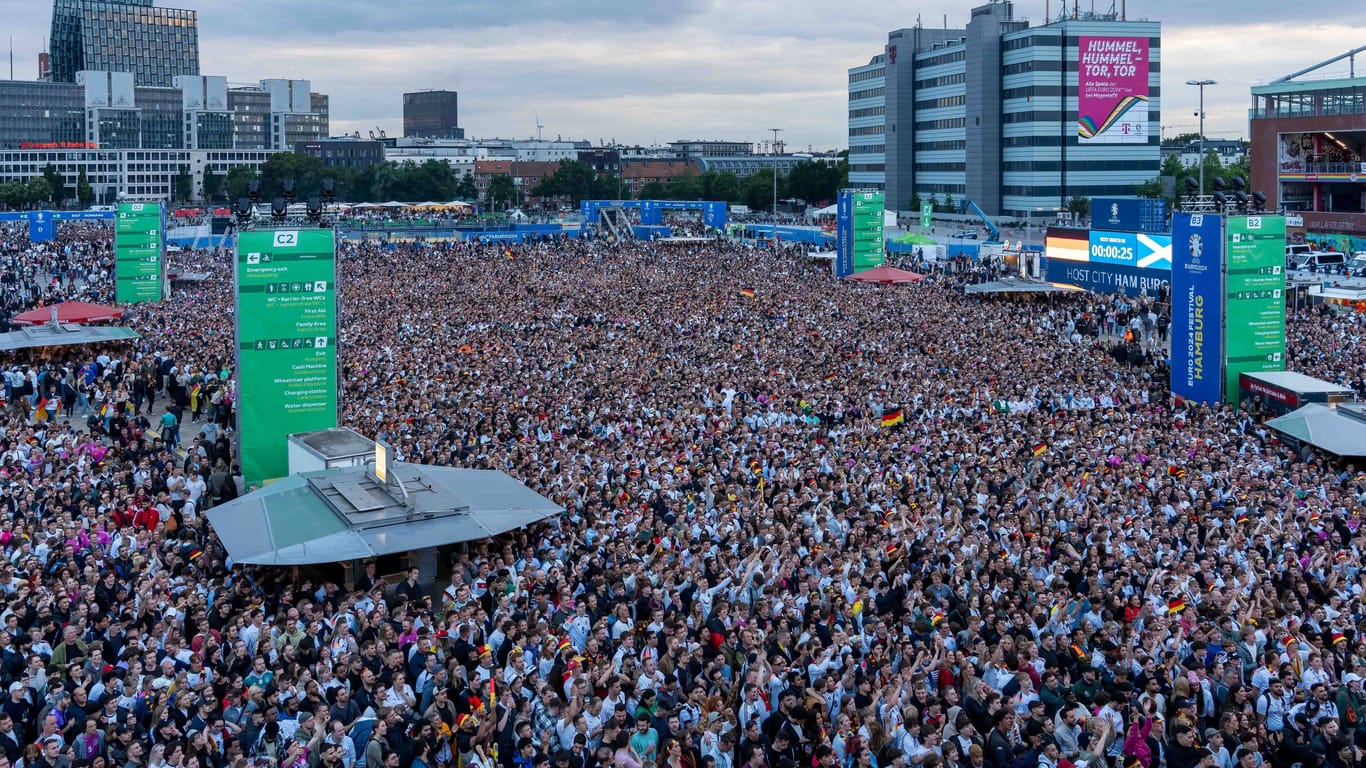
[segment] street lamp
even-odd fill
[[[771,128],[770,130],[774,135],[773,145],[774,161],[772,169],[773,179],[773,203],[772,208],[773,240],[776,244],[776,240],[777,185],[778,163],[777,159],[779,151],[778,134],[784,130],[780,128]]]
[[[1209,79],[1187,80],[1185,85],[1199,87],[1199,110],[1197,114],[1199,119],[1199,144],[1200,148],[1199,171],[1200,195],[1204,195],[1205,136],[1204,129],[1205,112],[1203,106],[1203,99],[1205,86],[1217,85],[1216,81]]]

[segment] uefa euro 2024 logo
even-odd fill
[[[1120,206],[1116,203],[1112,203],[1110,207],[1110,213],[1112,221],[1119,219],[1119,210]]]
[[[1196,265],[1200,264],[1203,251],[1203,241],[1200,234],[1192,234],[1189,239],[1188,244],[1191,264]]]

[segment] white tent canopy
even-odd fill
[[[832,216],[837,215],[837,204],[810,212],[811,217]]]

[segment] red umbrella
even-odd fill
[[[39,325],[51,322],[55,308],[57,322],[65,324],[82,324],[115,320],[122,316],[123,310],[118,308],[77,301],[67,301],[54,306],[40,307],[12,317],[11,324],[19,326]]]
[[[844,279],[854,281],[887,284],[893,284],[916,283],[924,280],[925,276],[913,272],[884,265],[846,276]]]

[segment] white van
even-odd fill
[[[1346,256],[1339,252],[1326,252],[1312,251],[1293,258],[1295,269],[1302,270],[1333,271],[1343,266],[1346,262]]]
[[[1313,252],[1314,248],[1310,245],[1306,243],[1299,243],[1295,244],[1287,244],[1285,247],[1285,253],[1288,264],[1293,264],[1297,262],[1301,256]]]

